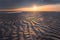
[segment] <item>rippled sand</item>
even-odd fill
[[[9,13],[5,12],[7,13],[1,12],[0,15],[0,40],[60,40],[60,12],[27,12],[13,13]]]

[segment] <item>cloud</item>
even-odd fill
[[[60,13],[60,4],[49,4],[51,5],[46,5],[40,6],[36,6],[36,10],[32,7],[34,6],[30,7],[25,7],[12,9],[0,9],[0,11],[9,11],[16,12],[27,11],[59,11]]]
[[[60,0],[43,0],[43,2],[49,4],[53,4],[60,3]]]
[[[43,4],[53,4],[60,3],[60,0],[0,0],[0,9],[13,8],[15,8],[27,6],[31,5],[35,3],[36,4],[40,4],[38,5]]]
[[[34,10],[34,8],[33,7],[29,7],[28,9],[28,7],[24,8],[19,8],[15,10],[20,11],[21,10],[22,11],[60,11],[60,4],[51,4],[53,5],[49,4],[51,5],[47,5],[39,6],[35,6],[37,7],[36,10]]]
[[[38,10],[43,11],[60,11],[60,4],[51,4],[53,5],[49,4],[51,5],[46,5],[39,7],[40,9]]]
[[[21,0],[0,0],[0,9],[9,8],[14,8],[18,6],[21,2]]]

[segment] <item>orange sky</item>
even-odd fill
[[[54,4],[52,5],[46,5],[40,6],[36,6],[36,8],[34,8],[34,6],[24,8],[20,8],[12,9],[1,9],[0,11],[14,11],[18,12],[23,11],[60,11],[60,4]]]

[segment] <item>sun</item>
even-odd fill
[[[35,11],[37,11],[37,6],[33,6],[32,10]]]

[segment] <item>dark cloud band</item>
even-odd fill
[[[34,3],[39,4],[53,4],[60,3],[60,0],[0,0],[0,9],[3,8],[3,9],[6,8],[16,8],[24,6],[27,6]]]

